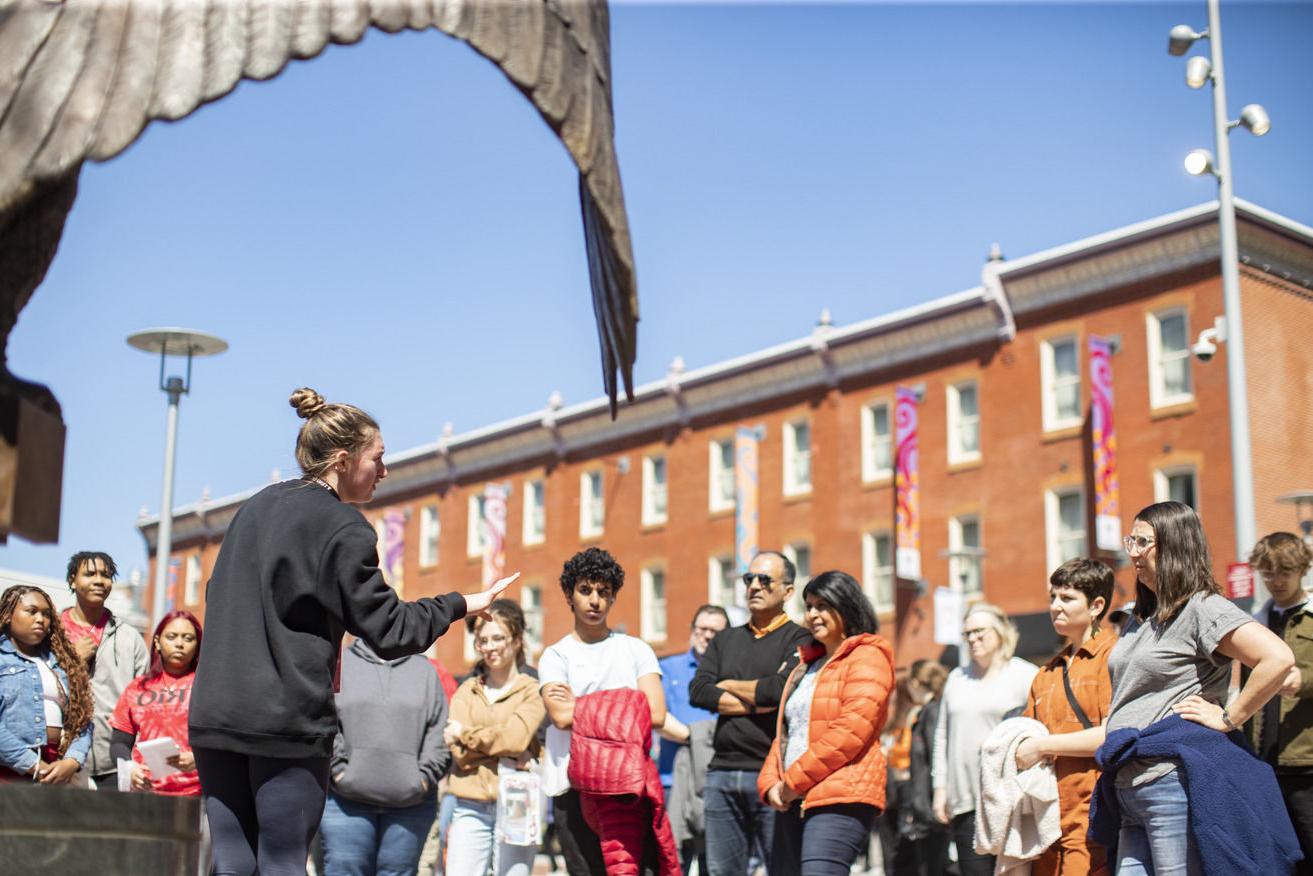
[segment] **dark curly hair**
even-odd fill
[[[622,568],[608,551],[595,547],[590,547],[572,556],[564,565],[560,578],[560,586],[567,599],[573,594],[577,582],[585,580],[608,585],[614,596],[623,586],[625,574]]]
[[[73,741],[91,724],[94,708],[87,669],[77,655],[67,637],[49,596],[40,588],[29,585],[14,585],[5,590],[0,599],[0,632],[9,636],[11,620],[21,598],[29,594],[40,595],[48,606],[49,631],[45,643],[69,679],[69,689],[63,711],[63,730],[58,751],[62,758]]]
[[[103,563],[111,581],[115,580],[119,574],[113,558],[107,553],[102,551],[81,551],[72,555],[67,566],[66,581],[71,585],[76,576],[84,564],[93,564],[98,560]]]

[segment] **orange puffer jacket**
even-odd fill
[[[865,803],[884,809],[886,802],[886,764],[879,737],[887,718],[890,695],[894,685],[892,645],[878,634],[862,634],[845,639],[825,666],[819,670],[811,706],[808,748],[786,772],[783,767],[784,731],[783,726],[784,704],[810,664],[824,655],[823,649],[815,644],[798,649],[802,659],[787,680],[781,699],[776,737],[757,780],[761,799],[780,780],[804,798],[803,808],[846,803]]]

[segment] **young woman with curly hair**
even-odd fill
[[[18,585],[8,588],[0,599],[0,778],[11,780],[26,778],[45,784],[70,784],[85,760],[91,745],[93,705],[87,671],[68,640],[47,594],[36,586]]]

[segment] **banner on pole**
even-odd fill
[[[484,488],[482,521],[483,532],[482,581],[485,588],[490,586],[504,576],[507,507],[510,485],[506,483],[488,483]]]
[[[736,428],[734,444],[735,518],[735,569],[740,574],[746,571],[752,559],[759,550],[759,444],[763,434],[761,427],[740,427]],[[745,604],[746,594],[742,582],[735,584],[735,604]]]
[[[1113,413],[1113,391],[1110,341],[1092,335],[1089,339],[1093,476],[1095,495],[1095,543],[1098,549],[1106,551],[1120,551],[1122,537],[1119,506],[1119,482],[1117,464],[1117,445]]]
[[[895,412],[896,433],[895,483],[896,503],[896,530],[895,573],[897,578],[914,581],[921,580],[919,491],[918,422],[918,394],[910,388],[898,387],[896,391]]]
[[[391,509],[384,513],[384,531],[382,565],[385,579],[400,597],[404,594],[404,559],[405,513],[399,509]]]
[[[170,558],[168,565],[166,593],[166,612],[175,610],[177,606],[177,591],[178,575],[181,564],[181,558]],[[158,622],[160,618],[155,618],[154,621]]]

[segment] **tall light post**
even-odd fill
[[[159,387],[168,396],[168,405],[163,477],[163,490],[157,538],[155,580],[150,616],[151,629],[158,624],[166,610],[165,599],[172,544],[172,512],[179,402],[182,395],[190,393],[192,359],[221,353],[228,349],[228,342],[207,333],[182,328],[155,328],[136,332],[126,339],[131,347],[160,356]],[[165,376],[165,363],[169,356],[186,357],[186,377]]]
[[[1204,150],[1195,150],[1186,157],[1186,170],[1196,175],[1211,171],[1218,180],[1218,214],[1225,323],[1224,339],[1229,345],[1227,360],[1230,433],[1231,437],[1236,559],[1245,563],[1256,540],[1255,507],[1238,260],[1238,247],[1229,141],[1229,132],[1241,124],[1257,136],[1265,135],[1271,127],[1266,111],[1258,104],[1244,106],[1239,120],[1230,120],[1226,106],[1222,35],[1220,20],[1219,0],[1207,0],[1209,24],[1206,32],[1197,33],[1187,25],[1177,25],[1170,31],[1168,52],[1174,56],[1183,55],[1199,39],[1209,39],[1211,59],[1196,55],[1186,61],[1186,82],[1189,87],[1199,89],[1207,80],[1212,82],[1216,160]],[[1265,587],[1256,577],[1254,598],[1257,603],[1266,598]]]

